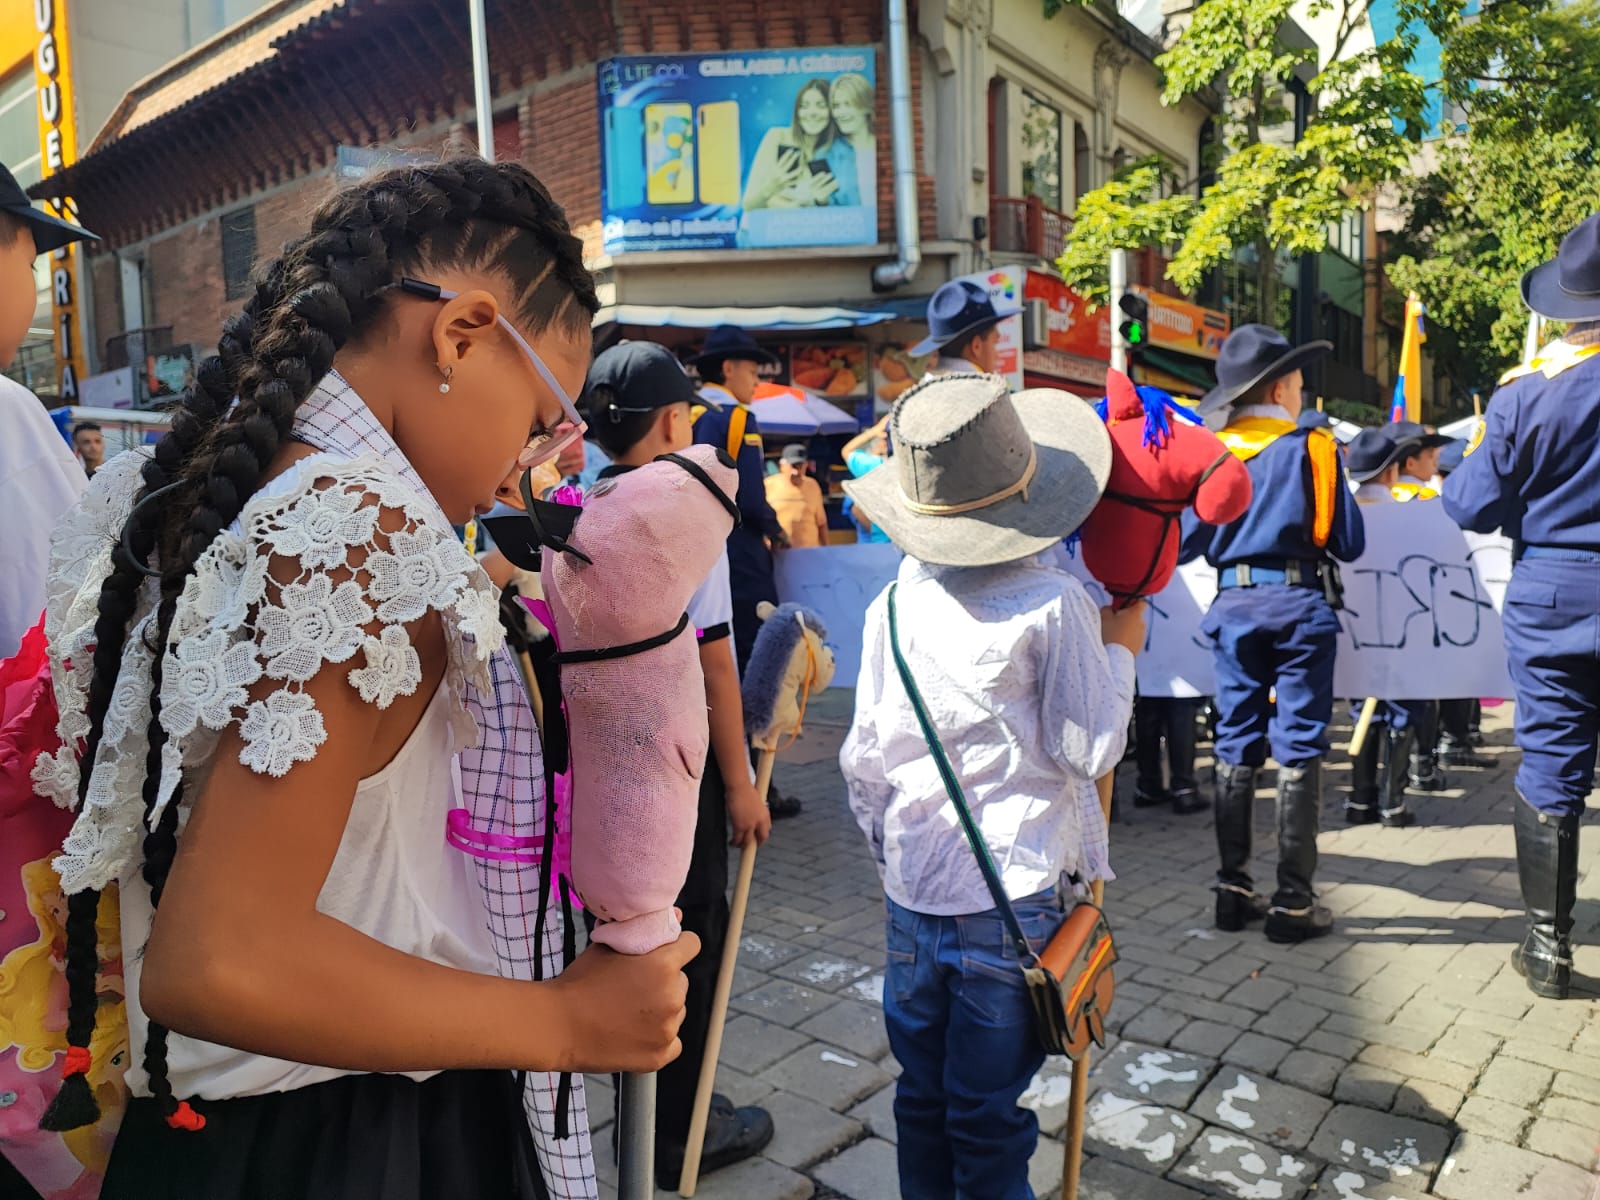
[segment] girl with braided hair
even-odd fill
[[[523,167],[470,160],[390,171],[333,196],[313,215],[309,232],[258,273],[251,302],[232,320],[152,455],[134,451],[107,464],[55,539],[47,619],[63,749],[39,761],[35,785],[79,813],[57,864],[68,896],[68,1022],[63,1089],[42,1124],[64,1130],[94,1120],[95,918],[100,889],[120,885],[133,1096],[107,1172],[105,1198],[583,1197],[595,1194],[581,1084],[562,1073],[653,1070],[674,1058],[693,936],[638,958],[592,948],[561,975],[561,932],[539,886],[545,824],[538,738],[502,635],[494,590],[450,529],[493,506],[497,489],[583,434],[572,400],[584,381],[597,296],[561,210]]]

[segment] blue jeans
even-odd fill
[[[928,916],[888,901],[885,1015],[890,1046],[902,1068],[895,1103],[901,1193],[905,1200],[1033,1200],[1027,1166],[1037,1144],[1038,1126],[1036,1115],[1016,1103],[1046,1057],[1033,1032],[1031,1011],[1015,951],[997,910],[952,917]],[[1063,921],[1059,899],[1053,890],[1012,903],[1020,924],[1033,949],[1040,949]]]

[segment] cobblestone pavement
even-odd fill
[[[1295,948],[1272,946],[1257,932],[1226,934],[1212,929],[1208,883],[1216,861],[1210,818],[1122,806],[1111,836],[1116,879],[1106,897],[1121,956],[1109,1052],[1094,1055],[1082,1200],[1183,1200],[1203,1195],[1258,1200],[1512,1200],[1600,1200],[1600,919],[1600,829],[1588,829],[1574,936],[1586,997],[1562,1003],[1534,999],[1506,962],[1522,926],[1509,810],[1515,755],[1506,706],[1484,713],[1494,769],[1451,772],[1458,789],[1411,800],[1423,823],[1409,830],[1343,826],[1340,808],[1349,774],[1342,729],[1326,774],[1319,886],[1338,923],[1331,937]],[[698,1194],[706,1200],[891,1200],[898,1196],[892,1105],[895,1072],[879,1010],[884,953],[881,889],[845,800],[835,760],[853,695],[837,688],[812,704],[806,737],[781,760],[777,782],[806,801],[804,815],[779,824],[759,857],[717,1085],[738,1103],[760,1103],[772,1111],[778,1134],[764,1156],[705,1177]],[[1030,1168],[1036,1192],[1050,1198],[1060,1190],[1069,1063],[1051,1060],[1027,1094],[1045,1134]],[[1272,774],[1266,771],[1257,812],[1256,879],[1272,880]],[[609,1081],[592,1079],[591,1113],[610,1112]],[[616,1172],[602,1148],[600,1173],[611,1196]]]

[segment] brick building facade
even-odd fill
[[[1053,155],[1058,180],[1073,179],[1071,196],[1104,179],[1119,156],[1158,150],[1186,167],[1197,163],[1202,106],[1160,109],[1151,46],[1105,2],[1044,19],[1037,0],[921,0],[911,6],[910,75],[922,269],[911,286],[888,298],[872,293],[871,268],[895,257],[895,183],[882,0],[838,0],[799,9],[759,0],[612,0],[591,10],[565,0],[488,0],[497,156],[522,160],[544,180],[584,239],[609,321],[623,326],[642,309],[673,311],[666,328],[619,330],[679,345],[703,336],[695,312],[814,306],[874,313],[875,324],[836,335],[873,346],[905,344],[919,336],[921,300],[947,278],[1010,263],[1047,268],[1059,245],[998,229],[984,242],[980,224],[1013,200],[1059,235],[1073,205],[1063,184],[1041,196],[1022,158]],[[243,299],[243,269],[303,229],[309,212],[340,181],[340,168],[373,151],[438,152],[453,138],[475,144],[465,5],[431,0],[281,0],[143,82],[130,93],[75,168],[46,185],[74,195],[85,223],[105,237],[90,259],[94,370],[122,365],[168,343],[209,353],[223,319]],[[596,65],[616,56],[870,45],[876,61],[877,244],[763,250],[602,253],[602,145]],[[1056,113],[1056,144],[1041,151],[993,119],[993,87],[1015,88],[1011,99]]]

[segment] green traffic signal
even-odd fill
[[[1118,306],[1127,318],[1119,327],[1119,332],[1125,344],[1131,347],[1138,347],[1146,344],[1146,323],[1149,312],[1148,299],[1136,292],[1125,292],[1119,299]]]

